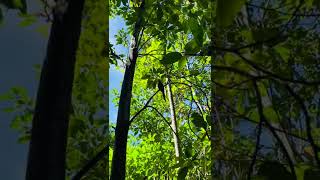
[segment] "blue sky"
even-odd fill
[[[41,35],[34,30],[35,26],[31,26],[26,28],[22,28],[17,25],[20,20],[17,17],[15,11],[8,11],[5,17],[4,23],[0,28],[0,60],[1,64],[0,69],[0,94],[8,91],[13,86],[22,86],[28,89],[29,96],[34,96],[37,88],[36,74],[33,68],[33,64],[38,64],[42,62],[45,52],[47,40]],[[24,144],[17,144],[18,133],[9,128],[10,121],[13,117],[13,115],[0,111],[0,140],[1,144],[0,153],[0,159],[3,161],[0,164],[0,168],[1,178],[9,180],[19,180],[24,179],[28,145]],[[4,108],[7,104],[3,102],[0,102],[0,109]]]
[[[34,97],[36,93],[38,84],[33,66],[35,64],[41,64],[45,55],[47,43],[47,37],[43,36],[35,30],[38,25],[44,24],[44,22],[39,22],[34,25],[23,28],[18,26],[20,20],[17,16],[15,11],[9,10],[5,15],[4,22],[0,27],[0,63],[0,94],[7,92],[12,86],[21,86],[26,88],[30,96]],[[24,180],[28,148],[27,144],[17,144],[18,133],[9,127],[14,114],[9,114],[1,111],[2,108],[7,107],[8,103],[0,102],[0,143],[1,141],[0,156],[1,161],[0,168],[1,178],[8,180]],[[115,88],[120,90],[120,82],[121,82],[124,74],[117,70],[112,65],[110,71],[110,90]],[[122,28],[126,24],[119,18],[110,20],[110,39],[111,43],[115,44],[114,36],[118,30]],[[110,95],[110,117],[112,122],[115,122],[117,113],[117,109],[111,101],[113,97]],[[36,12],[39,8],[34,1],[30,1],[31,5],[29,9],[30,12]],[[115,46],[117,53],[127,53],[126,49],[120,46]]]
[[[122,78],[123,80],[123,73],[117,70],[116,69],[114,65],[112,65],[109,72],[110,78],[110,83],[109,87],[110,93],[109,97],[110,97],[109,103],[110,111],[109,116],[110,114],[110,122],[116,122],[117,112],[117,108],[112,102],[113,97],[111,93],[112,88],[113,89],[117,89],[120,93]],[[116,42],[114,35],[122,28],[125,28],[125,22],[119,17],[115,17],[114,19],[110,19],[109,25],[110,23],[109,39],[111,43],[111,44],[115,45],[114,47],[117,54],[124,54],[126,55],[128,51],[126,48],[120,45],[116,45],[115,46]]]

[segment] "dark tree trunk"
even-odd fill
[[[84,4],[84,0],[69,0],[69,5],[64,16],[59,16],[55,15],[54,21],[51,28],[50,37],[48,42],[46,58],[43,64],[37,96],[35,111],[32,124],[32,132],[29,150],[26,177],[27,180],[61,180],[65,179],[65,171],[67,136],[68,123],[71,104],[72,82],[73,84],[76,51],[80,35],[82,12]]]
[[[115,138],[114,151],[112,161],[111,180],[124,180],[126,171],[126,154],[127,140],[130,123],[130,108],[132,93],[132,89],[135,70],[136,63],[138,55],[138,41],[142,23],[142,14],[138,15],[138,19],[135,25],[130,45],[129,60],[126,65],[126,67],[120,95],[119,106],[118,111],[116,128],[115,133]],[[139,8],[139,12],[142,13],[144,9],[144,0],[143,0]]]
[[[130,108],[132,93],[132,89],[136,62],[138,54],[137,47],[135,46],[131,48],[129,61],[126,67],[120,95],[119,105],[116,128],[115,133],[115,139],[114,152],[112,161],[112,165],[111,180],[125,180],[126,156],[126,151],[128,132],[130,124]],[[136,38],[133,37],[131,41],[131,45],[136,44]]]

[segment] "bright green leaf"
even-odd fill
[[[179,69],[183,69],[185,66],[187,62],[187,58],[186,57],[182,57],[178,62]]]

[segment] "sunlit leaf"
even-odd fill
[[[186,57],[182,57],[178,62],[179,69],[183,69],[186,65],[187,61],[187,58]]]

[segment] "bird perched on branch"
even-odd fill
[[[158,82],[158,89],[162,92],[164,100],[166,101],[165,97],[164,86],[160,80]]]

